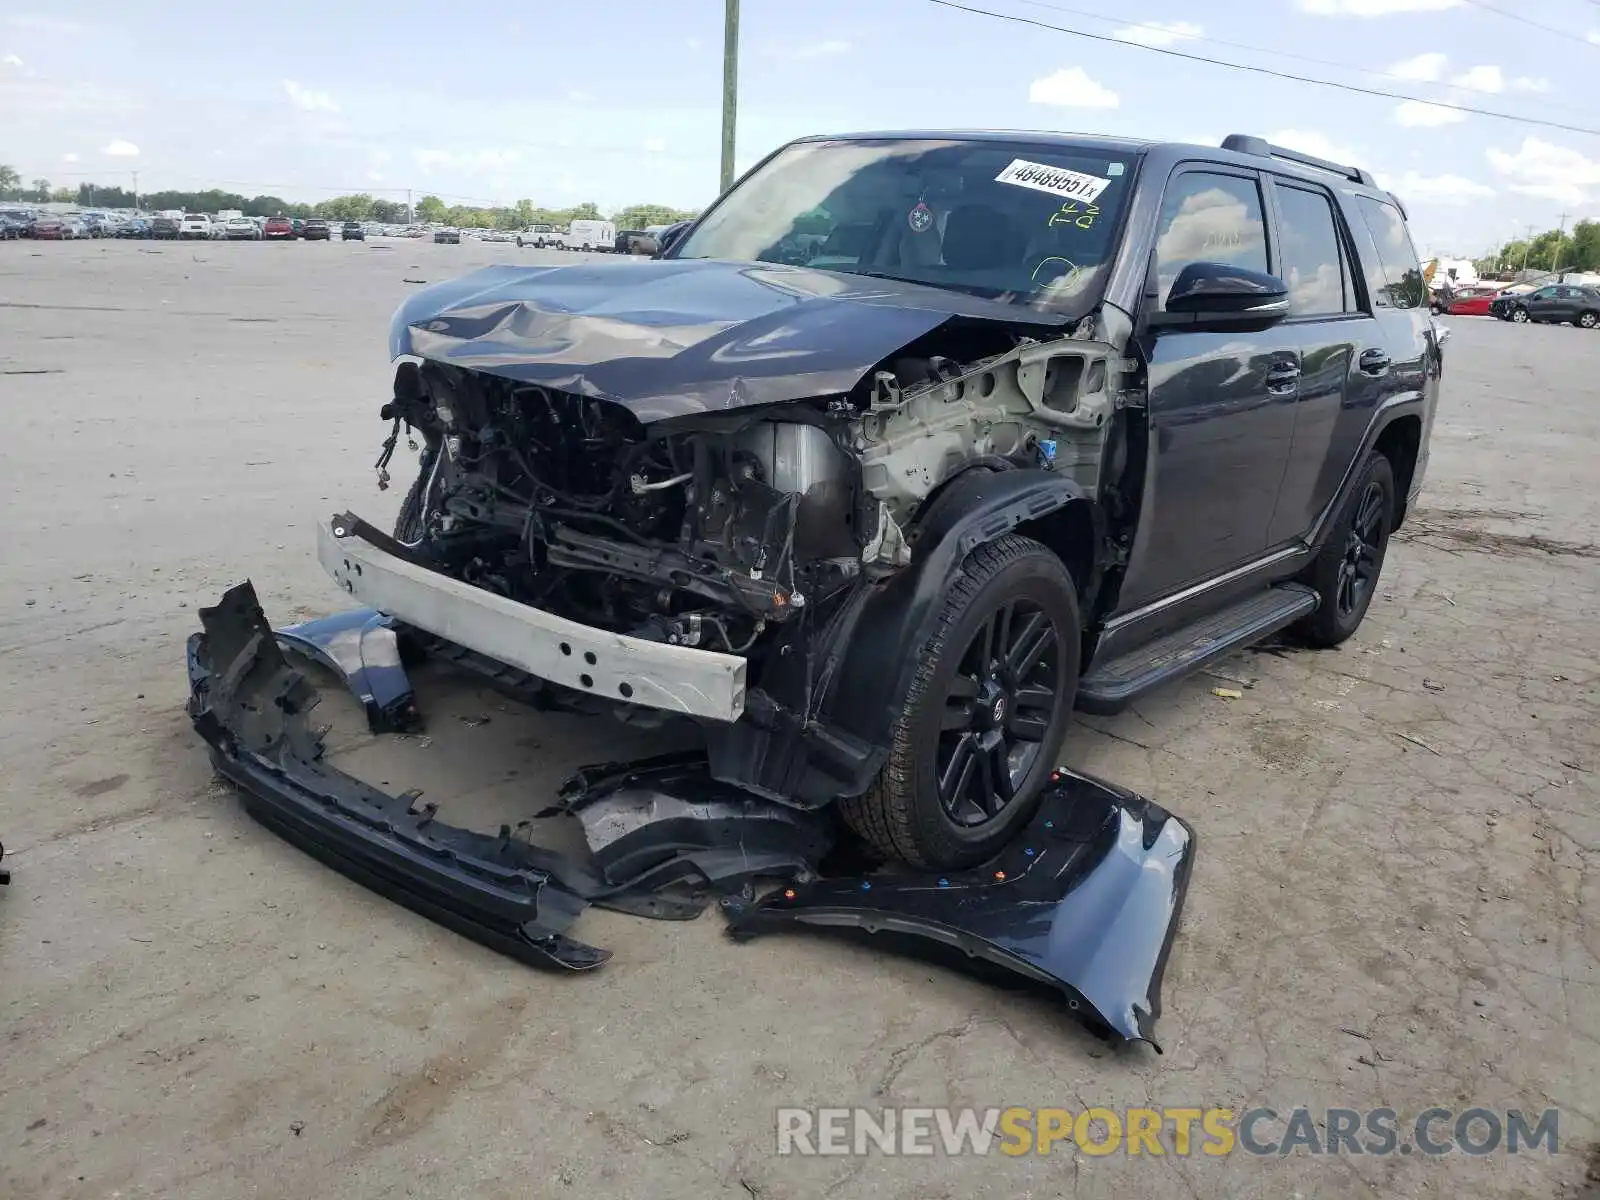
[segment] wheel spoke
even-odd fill
[[[980,689],[979,679],[969,675],[957,674],[951,682],[948,688],[948,694],[951,700],[971,701],[978,696]]]
[[[1354,574],[1347,564],[1341,564],[1338,578],[1337,595],[1337,603],[1341,611],[1348,612],[1354,608]]]
[[[1364,542],[1373,540],[1378,524],[1382,501],[1382,491],[1375,487],[1368,490],[1362,501],[1357,522],[1357,527]]]
[[[996,737],[988,748],[985,757],[989,788],[988,805],[987,810],[991,815],[996,813],[1015,796],[1008,757],[1008,747],[1004,737]]]
[[[949,732],[970,729],[973,719],[973,708],[970,702],[953,701],[945,706],[942,713],[941,732]]]
[[[1048,729],[1048,716],[1018,711],[1011,719],[1008,725],[1009,732],[1019,741],[1033,743],[1043,742]]]
[[[940,777],[939,785],[940,795],[946,809],[953,813],[957,805],[968,789],[975,769],[977,742],[976,735],[969,733],[958,739],[952,751],[950,759]]]
[[[1018,681],[1025,680],[1036,667],[1055,641],[1055,632],[1047,618],[1041,612],[1032,615],[1017,639],[1011,655],[1011,667]]]

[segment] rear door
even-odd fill
[[[1149,448],[1141,515],[1120,595],[1120,606],[1131,609],[1243,564],[1263,553],[1292,435],[1301,374],[1300,331],[1280,323],[1260,332],[1198,332],[1176,327],[1155,330],[1147,340]],[[1273,266],[1259,172],[1230,166],[1192,164],[1178,167],[1168,181],[1158,224],[1146,304],[1162,306],[1178,272],[1191,262],[1217,262],[1265,272]]]
[[[1277,231],[1278,272],[1289,286],[1290,314],[1284,325],[1298,336],[1302,369],[1289,452],[1267,536],[1269,546],[1288,542],[1306,533],[1332,497],[1384,392],[1389,355],[1384,330],[1354,278],[1351,234],[1330,189],[1301,180],[1272,175],[1270,190]]]

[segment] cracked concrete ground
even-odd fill
[[[1196,876],[1165,984],[1164,1054],[1106,1051],[1050,1003],[817,937],[727,943],[714,913],[684,926],[586,913],[579,935],[616,952],[600,975],[565,979],[524,969],[366,892],[256,826],[212,776],[183,715],[182,645],[200,605],[248,574],[279,623],[339,605],[312,556],[312,522],[348,505],[383,523],[398,499],[373,491],[388,314],[416,279],[439,279],[490,259],[536,260],[507,246],[10,244],[0,248],[0,364],[6,424],[0,455],[7,518],[0,572],[0,824],[15,882],[0,898],[0,1194],[8,1197],[545,1196],[760,1197],[1579,1196],[1600,1117],[1600,928],[1597,716],[1600,334],[1457,319],[1422,510],[1393,546],[1368,623],[1340,652],[1250,652],[1112,718],[1081,721],[1067,760],[1148,794],[1192,821],[1201,836]],[[1472,1157],[1092,1158],[1067,1152],[1019,1159],[776,1158],[773,1108],[791,1104],[1256,1106],[1560,1108],[1561,1154]],[[516,712],[489,693],[430,673],[420,683],[432,739],[374,748],[341,695],[327,697],[344,761],[442,797],[457,818],[522,815],[569,766],[629,751],[616,726]]]

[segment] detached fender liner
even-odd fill
[[[308,724],[317,699],[316,689],[285,658],[260,607],[250,582],[231,588],[217,605],[199,610],[203,631],[190,637],[187,655],[191,694],[186,708],[218,772],[242,788],[246,809],[258,821],[352,879],[484,945],[529,964],[577,971],[601,966],[610,952],[568,938],[564,933],[588,902],[556,877],[563,867],[577,874],[582,868],[512,838],[506,828],[496,838],[436,822],[433,805],[417,806],[415,794],[388,795],[322,763],[322,736]]]

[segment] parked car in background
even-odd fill
[[[115,237],[122,239],[147,239],[153,237],[153,231],[152,222],[145,218],[134,217],[126,220],[117,227]]]
[[[2,209],[0,213],[0,240],[14,240],[31,237],[33,226],[36,220],[35,214],[28,210],[14,209]]]
[[[294,223],[290,218],[282,216],[274,216],[268,218],[263,228],[263,238],[270,240],[293,240],[297,235]]]
[[[178,235],[181,239],[210,239],[212,231],[212,222],[207,214],[199,213],[186,213],[179,222]]]
[[[343,223],[341,230],[342,240],[365,240],[366,233],[362,224],[357,221],[351,220]]]
[[[644,230],[630,229],[618,230],[614,243],[614,252],[621,254],[629,254],[636,253],[635,244],[646,237]]]
[[[89,237],[87,228],[76,215],[47,213],[39,216],[34,223],[32,235],[37,240],[73,240]]]
[[[176,239],[180,235],[181,215],[168,214],[164,213],[153,218],[151,222],[151,236],[156,239]]]
[[[433,234],[433,241],[437,243],[460,244],[461,234],[458,229],[445,227],[435,230]]]
[[[510,231],[499,229],[490,229],[482,231],[481,240],[486,242],[509,243],[513,241],[514,236]]]
[[[1450,315],[1459,316],[1490,316],[1490,306],[1497,294],[1497,289],[1491,286],[1472,286],[1459,289],[1454,293],[1454,297],[1448,304],[1445,311]]]
[[[1494,314],[1515,323],[1571,323],[1584,328],[1594,328],[1600,324],[1600,289],[1564,284],[1543,286],[1523,295],[1498,297],[1490,307]]]
[[[228,240],[258,240],[261,236],[261,232],[254,221],[244,215],[228,219],[222,226],[223,236]]]
[[[313,218],[304,221],[300,228],[300,235],[303,240],[331,240],[332,232],[329,224],[325,219]]]

